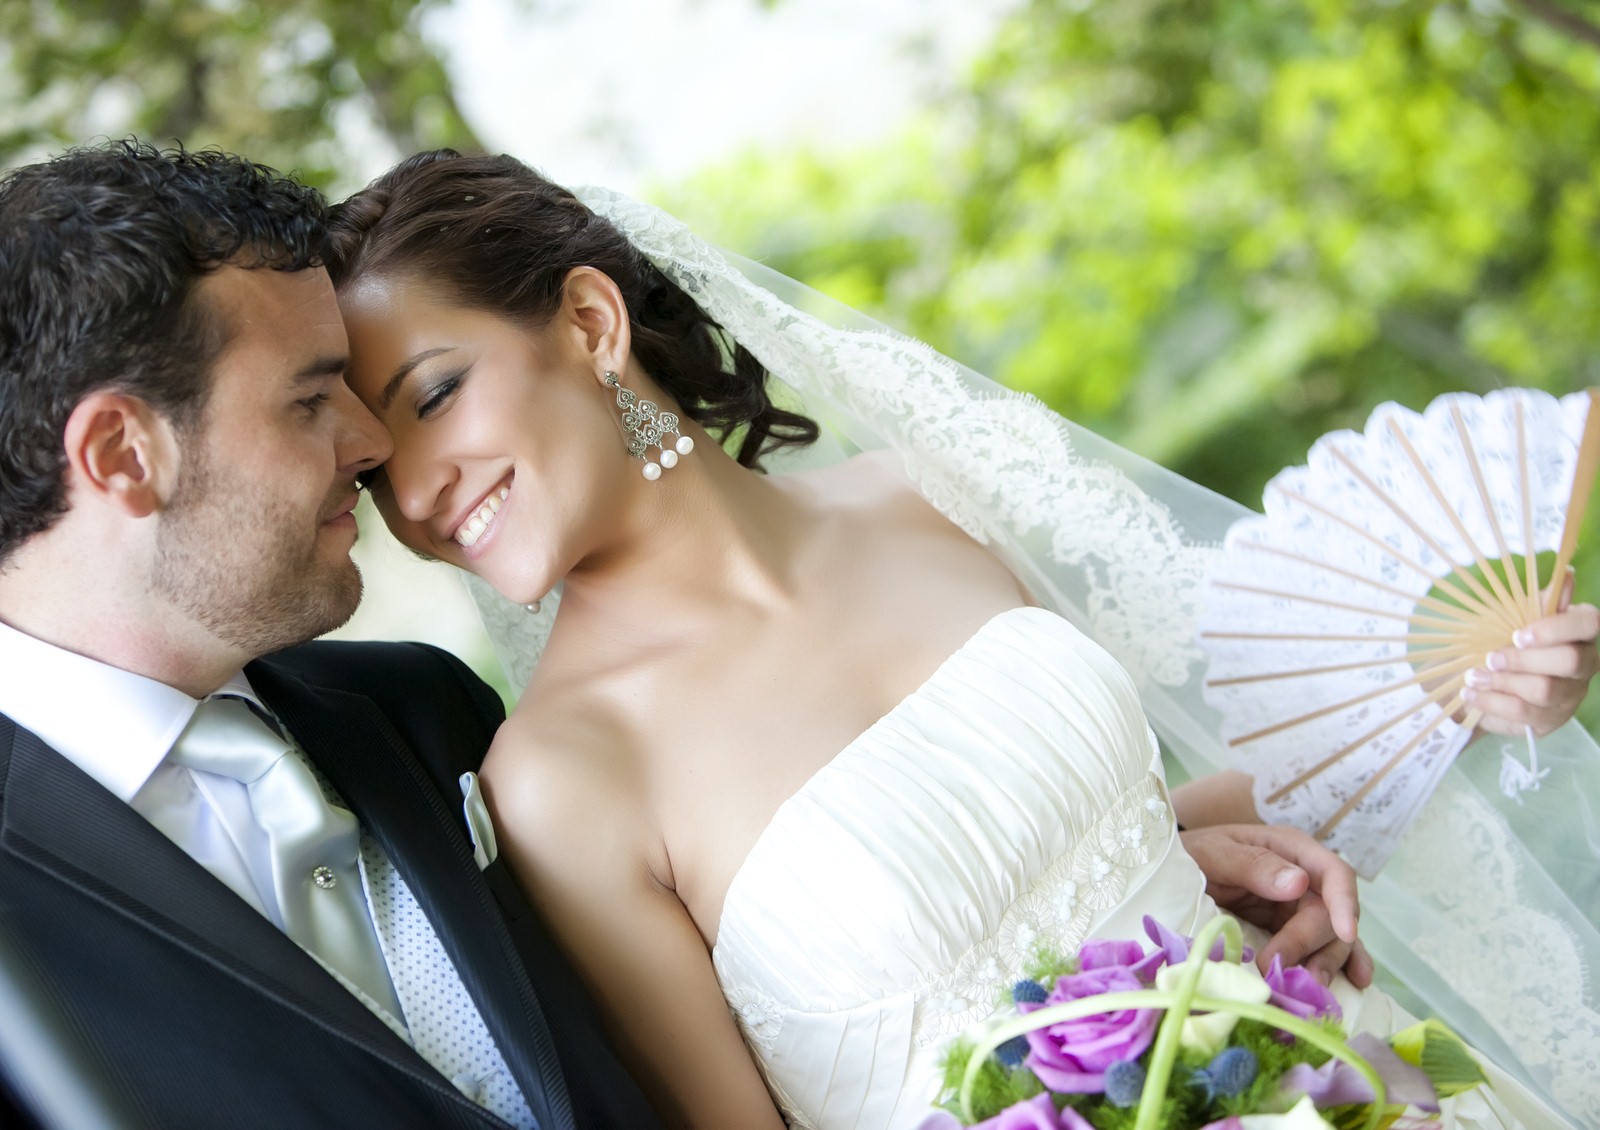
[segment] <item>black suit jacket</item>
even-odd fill
[[[133,1124],[158,1128],[486,1128],[506,1125],[462,1095],[293,943],[138,815],[32,734],[0,714],[0,924],[20,948],[111,1095]],[[250,682],[385,848],[436,929],[543,1129],[657,1126],[658,1122],[607,1044],[584,990],[500,862],[478,871],[462,816],[457,776],[478,766],[503,712],[495,695],[449,654],[422,645],[319,642],[291,649],[248,666]]]

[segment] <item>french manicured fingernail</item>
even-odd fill
[[[1468,687],[1480,688],[1490,684],[1492,677],[1489,672],[1481,669],[1474,668],[1466,671],[1463,679]]]
[[[1492,671],[1506,670],[1508,662],[1505,656],[1499,652],[1492,652],[1486,658],[1485,664],[1488,669]]]
[[[1462,691],[1461,698],[1464,703],[1470,703],[1476,700],[1478,694],[1476,690],[1469,688]]]
[[[1513,644],[1519,648],[1525,648],[1531,646],[1536,641],[1532,630],[1524,627],[1515,631],[1512,638]]]

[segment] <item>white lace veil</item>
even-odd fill
[[[811,448],[768,460],[773,471],[833,461],[860,450],[891,447],[930,502],[1007,562],[1041,602],[1066,616],[1119,658],[1140,683],[1146,710],[1172,761],[1192,776],[1225,766],[1217,718],[1199,693],[1203,666],[1193,634],[1205,578],[1226,530],[1246,509],[1060,418],[1044,407],[761,266],[720,253],[661,211],[604,189],[577,192],[769,369],[778,399],[820,421],[825,437]],[[1415,1011],[1437,1015],[1501,1065],[1522,1076],[1583,1124],[1600,1125],[1600,928],[1600,751],[1581,728],[1571,725],[1539,746],[1551,787],[1524,796],[1520,807],[1497,797],[1498,750],[1469,748],[1380,878],[1364,887],[1361,929],[1390,989]],[[469,584],[514,687],[524,685],[544,645],[560,596],[534,616],[469,576]]]

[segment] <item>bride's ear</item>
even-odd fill
[[[581,266],[570,270],[563,284],[562,313],[576,333],[579,348],[596,363],[596,374],[609,370],[624,370],[630,353],[631,337],[627,306],[616,283],[606,274],[593,267]]]

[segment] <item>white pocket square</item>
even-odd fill
[[[463,808],[466,823],[474,845],[474,858],[481,871],[497,859],[497,843],[491,819],[476,774],[471,771],[461,775],[459,782],[463,797]]]

